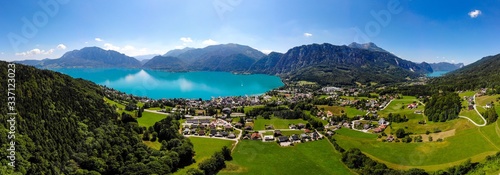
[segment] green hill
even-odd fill
[[[192,143],[178,135],[175,129],[176,121],[168,117],[157,124],[153,130],[158,131],[158,139],[168,141],[177,139],[177,145],[168,150],[158,151],[153,150],[142,143],[139,134],[143,131],[133,119],[128,122],[122,121],[120,115],[114,112],[113,108],[105,103],[101,87],[91,82],[80,79],[74,79],[66,75],[46,70],[40,70],[33,67],[15,64],[15,85],[16,109],[18,114],[15,118],[16,135],[14,140],[9,140],[7,136],[11,124],[7,122],[0,122],[0,137],[1,157],[0,174],[155,174],[166,174],[174,171],[179,167],[192,163]],[[15,153],[16,157],[14,173],[5,158],[9,154],[5,151],[9,146],[10,141],[16,141]],[[0,60],[0,91],[7,92],[7,63]],[[12,116],[5,115],[10,111],[7,111],[6,105],[0,109],[0,120],[5,121]],[[1,93],[0,97],[7,100],[6,93]]]

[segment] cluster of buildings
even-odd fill
[[[324,138],[322,137],[324,136],[320,135],[316,130],[312,132],[308,130],[304,130],[304,133],[299,134],[285,135],[280,131],[282,130],[275,130],[274,129],[273,134],[267,134],[259,132],[255,131],[257,132],[250,133],[244,136],[243,139],[260,140],[264,142],[276,142],[281,146],[289,146],[295,143],[299,143],[304,142],[313,141]]]
[[[183,127],[182,134],[185,135],[208,136],[213,137],[222,137],[230,139],[236,139],[236,135],[234,132],[233,126],[228,122],[224,120],[220,119],[215,120],[205,119],[187,119],[185,123],[182,124]]]

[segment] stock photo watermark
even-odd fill
[[[220,20],[224,20],[225,14],[233,11],[235,7],[241,4],[243,0],[214,0],[212,3],[213,7],[215,10]]]
[[[399,0],[390,0],[387,4],[385,9],[384,9],[378,11],[372,10],[371,9],[370,14],[373,18],[374,19],[370,21],[365,24],[364,29],[365,30],[361,30],[358,26],[354,28],[355,34],[354,42],[355,41],[359,43],[363,43],[370,42],[370,38],[374,37],[380,34],[383,28],[387,27],[391,22],[392,20],[393,15],[396,15],[401,13],[404,9],[401,5],[401,1]]]
[[[61,5],[67,4],[71,0],[38,0],[38,5],[41,9],[32,14],[30,18],[25,16],[21,18],[23,24],[18,32],[11,32],[7,34],[7,38],[11,44],[12,48],[15,52],[19,52],[19,47],[28,43],[30,39],[34,38],[38,33],[39,29],[43,28],[49,23],[50,19],[55,17],[59,12]]]
[[[8,154],[7,158],[9,162],[8,161],[8,166],[15,167],[16,157],[16,140],[15,142],[16,134],[16,118],[17,114],[16,107],[16,96],[15,92],[16,88],[16,73],[15,64],[11,64],[13,63],[7,65],[7,100],[7,106],[6,106],[8,110],[7,117],[8,119],[6,120],[9,125],[8,130],[7,138],[9,143],[9,146],[7,150]]]

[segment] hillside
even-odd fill
[[[425,63],[419,64],[399,58],[389,53],[385,52],[372,51],[367,49],[352,48],[347,46],[337,46],[325,43],[326,44],[317,44],[305,45],[293,48],[281,55],[276,53],[268,56],[257,62],[252,68],[256,69],[258,73],[276,74],[292,80],[304,80],[316,82],[325,85],[329,84],[340,85],[352,85],[358,82],[365,84],[369,82],[386,83],[404,82],[406,78],[415,78],[425,73],[433,72],[429,65]]]
[[[79,50],[75,50],[67,52],[64,55],[57,59],[46,59],[39,62],[18,62],[18,63],[36,66],[36,67],[49,68],[108,68],[112,67],[125,68],[133,68],[142,66],[140,62],[134,58],[112,50],[105,50],[98,47],[86,47]]]
[[[449,73],[441,77],[432,80],[431,84],[445,88],[453,90],[471,90],[481,88],[500,88],[500,74],[497,72],[500,72],[500,54],[485,57],[477,61],[462,68]]]
[[[185,65],[186,67],[185,63],[178,58],[177,57],[165,56],[156,56],[144,63],[143,67],[154,69],[171,70],[182,71],[186,70]]]
[[[0,174],[166,174],[190,163],[192,159],[192,146],[184,139],[177,135],[176,122],[169,117],[153,129],[159,133],[158,139],[168,141],[175,138],[181,140],[180,145],[172,150],[166,151],[155,151],[143,144],[139,136],[143,129],[139,128],[135,119],[117,114],[114,108],[104,102],[103,91],[101,87],[91,82],[80,79],[74,79],[66,75],[46,70],[39,70],[33,67],[15,64],[15,102],[18,115],[15,118],[16,135],[14,140],[8,139],[7,134],[11,124],[7,122],[0,122],[0,144],[3,150],[8,149],[10,141],[16,141],[16,166],[15,173],[11,171],[6,158],[2,158],[0,168]],[[7,93],[7,62],[0,61],[0,69],[2,73],[0,90]],[[6,116],[8,107],[0,108],[0,119],[4,121],[13,116]],[[1,150],[0,156],[6,157],[8,153]],[[6,93],[2,93],[1,98],[7,99]],[[162,136],[162,133],[169,134],[169,137]]]
[[[370,50],[371,51],[384,52],[391,53],[379,47],[373,43],[372,42],[361,44],[354,42],[350,44],[349,43],[348,47],[362,49]]]

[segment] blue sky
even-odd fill
[[[483,57],[500,53],[500,0],[462,0],[458,1],[404,0],[373,1],[369,0],[332,0],[326,1],[272,0],[185,0],[181,1],[155,0],[134,1],[130,0],[88,0],[84,1],[68,0],[41,0],[37,1],[0,1],[0,60],[13,60],[57,58],[68,51],[90,46],[116,50],[131,56],[150,54],[162,54],[172,49],[186,47],[203,47],[214,44],[237,43],[250,46],[265,52],[273,51],[284,52],[293,47],[313,43],[329,43],[337,45],[346,45],[352,42],[372,42],[402,58],[417,62],[438,62],[442,61],[471,63]]]

